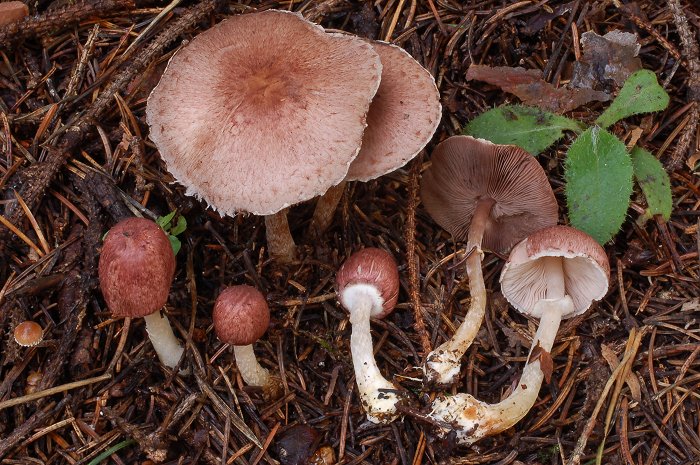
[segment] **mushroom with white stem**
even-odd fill
[[[282,262],[291,262],[295,255],[295,246],[286,217],[286,208],[324,193],[344,179],[351,161],[358,155],[370,103],[379,85],[382,65],[370,44],[354,36],[331,33],[291,12],[268,10],[231,17],[199,34],[173,56],[159,83],[148,99],[146,113],[150,134],[169,170],[188,193],[204,200],[213,208],[226,215],[247,212],[265,217],[269,254]]]
[[[167,301],[176,266],[175,256],[170,241],[162,229],[153,221],[142,218],[128,218],[117,223],[106,235],[99,260],[98,271],[100,286],[104,299],[113,316],[118,317],[144,318],[148,335],[159,358],[164,365],[174,369],[182,356],[184,349],[174,334],[167,318],[161,311]]]
[[[269,325],[270,315],[269,307],[265,298],[260,291],[250,285],[237,285],[228,287],[220,293],[215,303],[213,311],[213,320],[214,328],[218,338],[223,342],[233,346],[236,364],[243,380],[248,385],[262,388],[266,398],[275,398],[280,390],[280,380],[276,377],[271,375],[268,369],[262,367],[258,361],[253,348],[253,344],[264,335]]]
[[[581,314],[587,310],[593,302],[602,299],[608,290],[610,268],[605,251],[592,237],[576,229],[565,226],[553,226],[534,233],[514,247],[501,274],[501,290],[508,301],[520,312],[538,318],[540,322],[532,343],[528,360],[515,390],[499,403],[489,404],[480,401],[468,394],[461,393],[450,397],[439,397],[433,402],[430,418],[449,423],[455,428],[458,443],[470,444],[486,436],[496,434],[509,428],[523,418],[535,403],[543,379],[551,374],[551,366],[543,366],[545,360],[551,360],[550,354],[561,320]]]
[[[403,166],[419,154],[432,137],[440,122],[442,110],[440,95],[432,75],[403,48],[382,41],[368,41],[380,57],[382,65],[381,82],[369,108],[366,127],[363,134],[361,147],[358,155],[350,165],[348,173],[343,182],[331,188],[319,198],[313,216],[310,228],[315,235],[320,236],[330,225],[347,181],[358,181],[365,182],[378,178]]]
[[[510,145],[497,145],[487,141],[466,136],[453,136],[439,144],[431,154],[431,165],[424,174],[421,183],[421,199],[432,218],[458,240],[467,240],[466,269],[471,297],[470,306],[464,320],[452,337],[429,354],[425,366],[424,384],[452,384],[460,371],[460,360],[475,337],[482,323],[486,306],[486,292],[481,267],[483,256],[482,247],[500,253],[507,253],[513,245],[534,231],[557,223],[558,206],[545,172],[535,158],[521,148]]]
[[[378,368],[374,356],[370,325],[370,318],[384,318],[392,311],[398,300],[399,284],[399,276],[396,262],[388,252],[377,248],[365,248],[353,254],[343,263],[336,276],[336,289],[340,303],[349,313],[352,327],[350,345],[358,392],[369,421],[376,423],[389,423],[398,417],[396,405],[402,397],[394,384],[383,377]]]

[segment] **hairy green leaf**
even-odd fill
[[[657,158],[649,152],[639,147],[635,147],[631,153],[634,175],[647,200],[649,214],[652,216],[660,213],[666,221],[670,218],[672,207],[672,196],[669,176]]]
[[[464,129],[463,133],[475,137],[485,139],[498,144],[511,144],[519,146],[533,155],[539,154],[563,136],[565,130],[579,132],[583,129],[581,124],[568,118],[551,113],[538,108],[518,105],[505,105],[488,111],[473,119]]]
[[[164,216],[160,216],[156,219],[156,223],[163,229],[167,231],[170,225],[170,223],[177,211],[173,211],[168,214]]]
[[[181,248],[181,242],[176,236],[172,235],[167,235],[174,253],[174,255],[178,255],[177,254]]]
[[[660,111],[666,108],[669,103],[669,96],[665,91],[658,83],[655,73],[648,70],[639,70],[628,77],[618,95],[604,113],[600,115],[596,122],[601,127],[606,128],[622,119],[636,114]]]
[[[576,139],[569,149],[565,165],[566,194],[570,220],[573,226],[589,234],[601,244],[608,242],[619,230],[624,220],[629,204],[633,185],[632,181],[633,171],[631,160],[624,144],[610,133],[596,126],[587,130]]]
[[[187,226],[187,224],[186,220],[183,216],[179,216],[176,225],[172,227],[171,231],[170,229],[170,234],[176,236],[182,233],[186,230]]]

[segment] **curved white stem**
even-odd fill
[[[459,444],[470,444],[484,437],[499,433],[511,427],[524,417],[534,404],[537,398],[544,377],[539,358],[526,365],[516,388],[507,398],[496,404],[488,404],[480,401],[468,394],[461,393],[451,397],[440,397],[433,402],[432,410],[429,416],[434,419],[449,423],[455,430]],[[533,340],[531,351],[538,345],[546,352],[551,351],[561,319],[561,315],[573,312],[573,302],[568,295],[558,299],[542,299],[535,306],[536,311],[541,312],[540,324]]]
[[[243,380],[247,385],[259,387],[266,387],[271,378],[268,370],[260,365],[253,350],[253,344],[242,346],[234,346],[234,354],[237,366]]]
[[[179,341],[175,336],[166,315],[158,311],[144,317],[147,332],[154,348],[161,362],[166,366],[173,369],[177,364],[182,356],[184,350]]]
[[[396,405],[400,398],[394,385],[383,377],[378,368],[373,353],[373,346],[370,328],[370,317],[373,304],[373,297],[357,293],[354,297],[353,305],[350,310],[350,321],[352,325],[350,345],[358,391],[361,402],[365,409],[368,420],[374,423],[389,423],[397,418]]]

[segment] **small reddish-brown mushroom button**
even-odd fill
[[[365,248],[353,254],[343,263],[336,276],[336,288],[339,301],[349,313],[352,327],[350,345],[358,392],[368,419],[375,423],[389,423],[398,417],[396,405],[401,398],[398,388],[384,377],[379,370],[373,352],[373,346],[370,328],[370,318],[384,318],[392,311],[398,300],[399,284],[399,277],[397,265],[393,257],[386,251],[376,248]]]
[[[144,318],[148,335],[162,363],[172,369],[176,366],[184,351],[174,334],[167,318],[161,311],[167,301],[176,266],[175,257],[169,240],[164,232],[155,222],[142,218],[128,218],[117,223],[106,235],[99,260],[98,271],[101,291],[109,309],[115,317]]]
[[[13,334],[15,342],[21,346],[26,347],[30,347],[35,346],[43,340],[44,334],[43,328],[38,323],[28,320],[17,325],[14,330]]]

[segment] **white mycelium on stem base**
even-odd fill
[[[249,385],[263,388],[267,396],[277,390],[276,378],[271,376],[268,370],[260,365],[253,350],[253,345],[266,331],[269,324],[270,314],[267,302],[261,292],[251,286],[246,285],[230,286],[222,291],[216,301],[213,312],[213,320],[215,332],[221,341],[234,346],[234,353],[238,369],[244,382]]]
[[[609,266],[605,252],[590,236],[567,226],[553,226],[534,233],[514,247],[501,275],[502,292],[512,305],[521,312],[539,318],[540,322],[530,350],[530,356],[515,390],[507,398],[496,404],[484,403],[467,394],[461,393],[451,397],[439,397],[433,404],[430,416],[434,419],[451,424],[456,432],[458,442],[468,444],[510,428],[526,415],[536,401],[545,373],[541,365],[542,351],[547,354],[551,351],[561,320],[583,313],[593,301],[601,299],[607,291],[608,286]]]
[[[395,385],[383,377],[378,368],[373,353],[373,346],[370,328],[370,317],[383,318],[391,312],[396,304],[398,297],[399,279],[397,266],[392,256],[384,250],[373,248],[366,248],[350,256],[341,267],[336,276],[336,286],[339,299],[344,308],[349,312],[352,328],[350,346],[360,399],[370,421],[376,423],[388,423],[397,418],[396,403],[401,399]]]
[[[454,136],[444,141],[436,147],[431,156],[431,167],[424,173],[421,185],[421,197],[424,205],[434,220],[453,235],[456,240],[467,240],[467,254],[466,268],[471,298],[470,306],[464,320],[452,337],[428,355],[425,368],[425,384],[452,384],[460,372],[460,360],[474,339],[482,323],[486,306],[486,294],[481,267],[483,256],[482,248],[506,254],[513,245],[532,232],[557,223],[557,203],[544,171],[534,157],[518,147],[493,144],[487,141],[466,136]]]
[[[101,290],[108,307],[115,317],[144,318],[148,335],[159,358],[164,365],[174,369],[180,359],[184,350],[174,334],[166,316],[159,313],[167,301],[176,266],[175,257],[169,240],[161,228],[155,222],[141,218],[130,218],[120,222],[111,229],[105,238],[99,261],[98,271]]]

